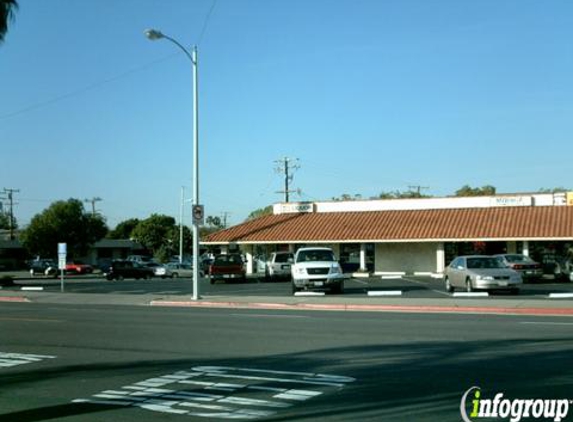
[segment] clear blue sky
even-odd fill
[[[344,193],[374,196],[383,191],[407,190],[410,185],[428,186],[427,194],[448,196],[463,185],[480,186],[491,184],[504,193],[573,186],[573,3],[569,0],[217,0],[186,0],[22,0],[4,44],[0,46],[0,188],[18,188],[16,216],[22,226],[57,199],[102,197],[97,206],[112,227],[124,219],[162,213],[178,217],[181,185],[187,186],[187,197],[191,197],[192,155],[191,69],[189,60],[167,40],[151,42],[142,35],[145,28],[157,28],[189,47],[199,42],[200,86],[201,200],[210,216],[228,212],[231,225],[243,221],[252,210],[281,201],[282,177],[276,173],[274,161],[286,156],[300,160],[292,185],[303,193],[292,200],[326,200]]]

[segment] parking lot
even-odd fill
[[[390,278],[383,278],[379,276],[371,276],[367,278],[349,278],[345,283],[343,296],[366,297],[370,294],[393,295],[405,298],[446,298],[453,296],[445,290],[443,279],[426,276],[406,276]],[[91,293],[181,295],[192,295],[192,282],[191,278],[137,280],[127,279],[120,281],[108,281],[98,276],[78,276],[65,278],[64,291],[74,293]],[[261,277],[249,277],[246,282],[218,282],[212,285],[207,278],[201,279],[200,290],[202,296],[243,296],[266,297],[283,297],[293,295],[289,280],[270,282]],[[548,279],[523,284],[518,296],[502,291],[490,291],[487,300],[494,300],[498,298],[518,300],[543,300],[548,298],[550,294],[562,293],[573,294],[573,283]],[[61,283],[59,279],[33,278],[23,277],[16,280],[14,286],[3,286],[3,290],[41,289],[47,292],[61,292]]]

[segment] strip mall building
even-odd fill
[[[217,232],[204,239],[202,245],[225,252],[238,248],[248,256],[248,272],[253,272],[255,257],[277,250],[295,250],[302,246],[317,245],[333,247],[346,271],[362,270],[377,274],[412,274],[421,273],[440,274],[454,256],[466,254],[523,253],[544,264],[548,268],[562,256],[573,243],[573,193],[534,194],[412,199],[286,203],[275,204],[272,214]]]

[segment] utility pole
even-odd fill
[[[417,193],[417,197],[421,197],[421,191],[422,189],[426,190],[430,188],[428,187],[417,185],[413,186],[413,185],[408,186],[408,187],[412,192],[416,192]]]
[[[13,208],[14,204],[13,195],[15,193],[21,192],[19,191],[21,190],[17,189],[4,188],[4,193],[7,194],[7,197],[9,209],[9,224],[10,240],[14,240],[14,231],[15,227],[14,220]]]
[[[95,218],[96,212],[96,208],[95,203],[103,200],[99,197],[95,197],[91,199],[85,199],[84,202],[93,204],[92,205],[92,214]]]
[[[223,228],[227,228],[227,221],[228,217],[232,214],[231,213],[226,211],[221,213],[221,220],[223,227]]]
[[[298,159],[291,159],[287,157],[282,158],[284,159],[274,161],[278,165],[275,169],[277,173],[284,174],[284,191],[277,191],[277,193],[284,193],[284,202],[287,203],[289,202],[289,194],[297,190],[290,190],[288,185],[292,182],[294,175],[291,173],[301,167],[298,164]]]

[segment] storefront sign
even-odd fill
[[[281,204],[281,213],[310,213],[314,212],[314,204],[312,203],[289,203],[287,204]]]
[[[498,197],[492,198],[493,206],[500,207],[505,207],[526,206],[533,206],[533,200],[531,196],[508,196],[506,197]]]

